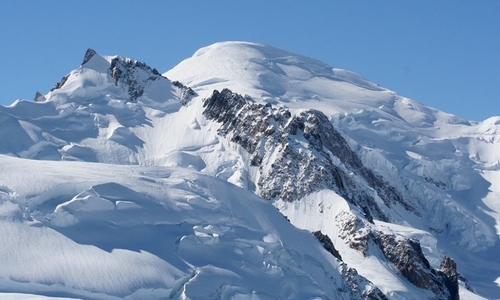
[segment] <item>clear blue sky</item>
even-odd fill
[[[347,69],[358,73],[372,81],[417,101],[471,120],[482,120],[492,116],[500,116],[500,4],[499,0],[463,1],[298,1],[201,1],[96,1],[55,1],[18,0],[1,2],[0,7],[0,75],[0,104],[8,105],[18,98],[33,99],[37,90],[46,94],[60,78],[79,66],[87,48],[93,48],[100,53],[110,55],[118,54],[143,61],[162,72],[167,71],[199,48],[219,41],[236,40],[259,42],[322,60],[334,67]]]

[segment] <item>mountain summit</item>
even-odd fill
[[[95,299],[435,299],[490,299],[500,294],[499,229],[499,143],[500,123],[496,117],[476,123],[433,109],[381,87],[356,74],[330,66],[314,59],[261,44],[242,42],[224,42],[205,47],[163,75],[145,63],[119,56],[104,56],[89,48],[80,66],[62,78],[47,94],[37,93],[36,101],[20,100],[8,107],[0,106],[0,163],[0,235],[5,242],[0,247],[0,297],[57,297]]]

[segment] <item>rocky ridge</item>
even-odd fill
[[[154,81],[164,79],[169,80],[159,73],[157,69],[149,67],[146,63],[118,56],[115,56],[110,59],[109,74],[116,85],[120,84],[125,87],[131,101],[136,101],[138,97],[142,96],[146,88]],[[94,50],[89,48],[86,52],[81,65],[83,66],[89,62],[96,55],[100,55]],[[51,90],[51,92],[64,86],[70,75],[69,73],[60,80]],[[187,100],[189,96],[194,96],[195,94],[192,90],[180,84],[173,85],[186,90],[184,98]]]
[[[260,195],[264,198],[270,200],[282,199],[286,201],[293,201],[320,189],[331,189],[361,209],[368,220],[378,219],[388,221],[380,206],[400,205],[409,211],[413,209],[388,182],[364,166],[356,153],[352,151],[345,140],[322,112],[315,110],[308,110],[293,116],[290,111],[283,108],[275,108],[270,104],[255,104],[250,97],[243,97],[227,89],[220,91],[215,90],[211,96],[205,100],[203,114],[209,119],[221,123],[218,133],[243,147],[251,156],[250,164],[259,168],[258,186]],[[376,195],[372,196],[372,189],[376,191]]]
[[[410,212],[417,214],[411,204],[407,203],[389,183],[364,166],[356,153],[351,150],[348,144],[323,113],[316,110],[307,110],[295,115],[283,108],[275,108],[270,104],[257,104],[248,96],[242,96],[224,88],[221,92],[215,90],[211,96],[204,100],[204,114],[207,119],[221,123],[217,133],[238,144],[250,154],[250,164],[259,169],[259,176],[257,181],[258,193],[264,198],[271,201],[279,199],[292,202],[320,189],[331,189],[360,209],[366,222],[351,214],[349,221],[338,225],[342,228],[340,237],[348,243],[350,247],[366,255],[370,247],[378,248],[389,262],[413,285],[432,292],[436,299],[458,299],[458,278],[456,274],[456,266],[451,258],[445,257],[441,270],[434,270],[425,257],[417,240],[391,235],[374,229],[371,225],[374,219],[388,222],[388,217],[383,213],[382,204],[388,207],[400,205]],[[341,257],[328,236],[316,231],[314,235],[332,255],[341,261]],[[375,196],[369,193],[376,190]]]
[[[144,63],[133,60],[116,57],[112,59],[110,67],[111,75],[115,82],[115,84],[121,83],[128,87],[128,93],[132,101],[134,101],[144,93],[144,89],[149,83],[149,82],[157,80],[164,77],[155,69],[153,69]]]
[[[373,225],[357,217],[351,213],[345,212],[335,217],[340,231],[339,237],[346,241],[350,248],[357,250],[364,256],[370,255],[371,252],[380,250],[384,256],[400,273],[405,278],[411,283],[419,288],[431,291],[436,296],[432,299],[459,299],[459,292],[458,283],[459,277],[457,273],[456,264],[453,259],[446,256],[443,257],[439,270],[433,269],[422,251],[420,244],[418,240],[386,233],[375,229]]]

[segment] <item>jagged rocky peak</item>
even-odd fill
[[[49,91],[52,91],[62,88],[67,81],[70,75],[71,74],[66,74],[68,75],[63,76],[59,82],[55,84],[55,86]]]
[[[450,291],[450,295],[452,300],[459,300],[459,287],[458,280],[459,276],[457,272],[457,267],[455,262],[451,257],[444,256],[440,265],[440,273],[444,274],[445,280],[445,285],[448,289]],[[464,281],[467,282],[467,281],[464,277]]]
[[[63,88],[69,80],[82,81],[88,81],[91,86],[99,86],[103,88],[110,85],[119,86],[123,88],[130,101],[135,101],[144,94],[149,87],[156,86],[152,89],[156,90],[155,95],[160,98],[162,94],[166,95],[170,93],[172,85],[181,91],[180,97],[183,104],[187,103],[196,93],[190,88],[178,82],[170,82],[167,78],[163,76],[155,69],[143,62],[120,56],[106,56],[98,54],[95,50],[88,48],[84,56],[83,61],[80,67],[62,78],[51,90],[52,91]],[[97,80],[96,78],[103,78],[102,75],[105,75],[104,81],[101,79]],[[96,72],[101,75],[96,76]],[[76,85],[83,85],[79,83]]]
[[[373,225],[357,217],[351,213],[344,212],[335,217],[337,223],[340,229],[339,237],[347,242],[350,248],[357,250],[364,256],[371,255],[380,251],[390,264],[391,263],[398,272],[412,284],[419,288],[430,291],[436,295],[435,299],[459,299],[458,279],[458,275],[455,262],[451,258],[444,256],[439,270],[433,269],[424,254],[418,240],[405,237],[381,231],[373,228]]]
[[[169,80],[159,73],[156,69],[151,67],[145,63],[135,60],[120,57],[119,55],[111,59],[110,68],[111,76],[116,84],[120,83],[128,87],[128,92],[130,96],[131,100],[135,100],[144,93],[144,89],[154,81],[161,80]],[[181,100],[183,104],[186,104],[196,93],[190,88],[177,81],[171,83],[181,90]]]
[[[215,90],[211,96],[205,100],[203,114],[209,119],[221,123],[218,133],[243,147],[251,155],[250,165],[258,167],[260,175],[257,182],[260,194],[264,199],[291,201],[298,200],[309,194],[324,189],[333,190],[353,204],[361,209],[370,222],[375,218],[386,221],[387,218],[373,196],[373,189],[387,207],[397,203],[410,211],[414,210],[388,182],[365,167],[358,156],[322,112],[313,109],[300,112],[298,115],[292,115],[291,111],[283,108],[275,108],[270,104],[257,104],[250,97],[237,94],[228,89],[220,91]],[[363,179],[364,183],[354,180],[352,173]]]
[[[437,299],[450,299],[459,300],[458,276],[456,270],[456,265],[452,259],[448,257],[444,257],[439,270],[434,270],[430,265],[423,253],[420,244],[418,240],[399,237],[399,239],[393,235],[385,234],[381,232],[372,232],[372,239],[379,247],[386,258],[395,265],[402,275],[408,279],[413,284],[418,287],[432,291],[436,295]]]
[[[386,300],[388,299],[382,291],[376,287],[369,281],[363,277],[359,276],[358,271],[357,273],[356,269],[350,268],[346,263],[341,263],[341,267],[340,272],[343,278],[345,278],[345,284],[341,287],[338,288],[338,292],[349,295],[348,299],[376,300]],[[361,290],[362,286],[365,289]]]
[[[84,56],[84,58],[82,64],[83,65],[89,61],[95,54],[96,54],[98,53],[94,50],[90,48],[88,48]]]
[[[110,66],[111,75],[115,83],[116,84],[121,83],[128,86],[128,92],[132,100],[135,100],[142,95],[144,91],[144,87],[152,81],[158,80],[164,78],[156,69],[152,68],[145,63],[134,60],[118,57],[112,58]]]
[[[35,95],[34,100],[36,102],[41,102],[46,100],[46,99],[43,94],[41,94],[38,90]]]

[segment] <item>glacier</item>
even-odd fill
[[[314,59],[264,45],[245,42],[224,42],[204,47],[163,75],[144,63],[119,56],[103,56],[89,49],[80,67],[70,72],[48,93],[34,100],[18,100],[8,107],[0,106],[1,142],[0,200],[2,229],[0,299],[30,298],[135,299],[230,299],[427,299],[454,298],[446,278],[455,278],[462,299],[492,299],[500,295],[499,226],[499,116],[476,123],[433,109],[379,86],[352,72],[334,68]],[[320,231],[330,238],[342,259],[333,256],[310,233]],[[443,267],[443,256],[456,261],[456,271]],[[221,94],[226,95],[225,105],[217,106]],[[401,264],[405,257],[420,263]]]

